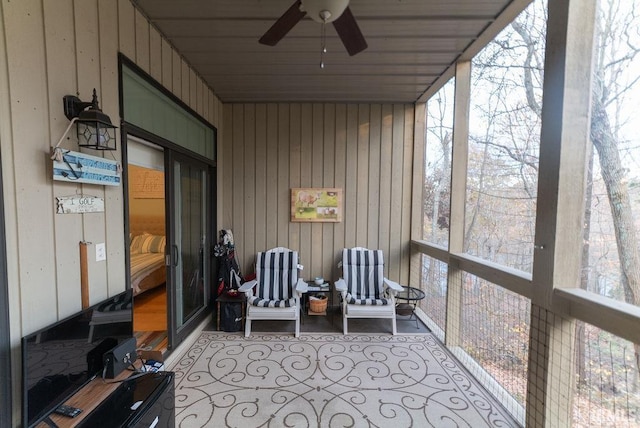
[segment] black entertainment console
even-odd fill
[[[173,372],[151,373],[122,382],[118,388],[103,402],[80,422],[79,427],[125,427],[129,428],[148,427],[175,427],[174,376]]]
[[[133,428],[166,427],[173,428],[175,424],[174,372],[151,372],[144,374],[135,374],[116,383],[106,383],[100,378],[95,379],[64,403],[67,405],[82,410],[76,417],[65,416],[54,412],[36,426],[66,428],[72,427],[87,428],[101,427],[110,428]]]

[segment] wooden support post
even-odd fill
[[[79,244],[80,251],[81,289],[81,299],[82,309],[85,309],[89,307],[89,289],[88,266],[88,248],[89,242],[81,241]]]
[[[449,253],[464,253],[464,232],[466,205],[466,182],[469,152],[469,119],[471,83],[471,61],[460,61],[456,65],[454,104],[454,127],[452,147],[452,165],[451,188],[449,246]],[[464,271],[459,268],[459,263],[450,259],[448,268],[447,293],[447,305],[445,327],[445,339],[447,347],[457,347],[462,346],[463,320],[463,293]]]

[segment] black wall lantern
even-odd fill
[[[116,143],[115,130],[117,127],[113,125],[110,118],[100,110],[95,87],[93,90],[93,97],[91,102],[83,102],[77,96],[67,95],[63,97],[63,103],[65,116],[70,120],[76,122],[78,142],[79,146],[99,150],[116,150]]]

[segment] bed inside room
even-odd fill
[[[165,251],[166,243],[164,216],[160,217],[152,216],[130,216],[130,234],[131,238],[130,245],[131,285],[135,296],[157,287],[166,285]]]
[[[134,333],[138,340],[138,347],[163,351],[167,348],[167,273],[165,264],[166,236],[164,170],[163,152],[159,147],[136,141],[132,141],[130,136],[127,149],[129,157],[127,166],[129,201],[129,243],[131,288],[134,296],[133,313]]]

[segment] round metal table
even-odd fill
[[[418,319],[415,313],[418,301],[424,299],[426,295],[423,291],[417,288],[408,286],[402,286],[403,289],[397,293],[396,300],[405,302],[407,303],[396,303],[396,315],[405,316],[410,317],[405,321],[410,321],[415,320],[417,329],[419,328]]]

